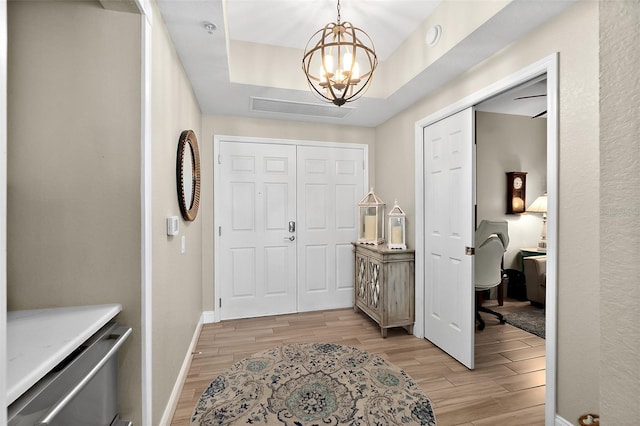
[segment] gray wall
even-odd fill
[[[202,205],[193,223],[183,220],[180,213],[177,195],[176,162],[178,140],[182,130],[194,130],[200,145],[208,141],[201,133],[201,114],[193,92],[157,8],[154,8],[152,51],[152,219],[151,227],[152,241],[152,277],[153,285],[151,297],[152,305],[152,425],[159,424],[193,336],[203,309],[203,297],[202,274],[203,218],[207,213],[207,209]],[[166,220],[168,216],[179,216],[179,236],[166,236]],[[186,241],[185,253],[181,254],[181,237]],[[201,150],[201,164],[204,157]]]
[[[638,400],[640,388],[640,263],[637,256],[640,251],[640,176],[637,171],[640,164],[640,78],[637,71],[640,67],[640,1],[600,2],[600,167],[601,171],[600,192],[600,314],[601,345],[599,369],[601,425],[627,425],[636,424],[640,415]],[[598,378],[595,369],[584,373]],[[589,312],[585,311],[582,316],[588,316]]]
[[[506,220],[509,225],[510,244],[505,255],[505,268],[521,269],[519,253],[519,249],[525,247],[537,247],[542,225],[542,216],[538,214],[505,215],[506,204],[506,181],[505,172],[514,171],[526,171],[526,206],[530,205],[537,197],[546,191],[546,119],[542,118],[532,120],[530,117],[477,111],[476,116],[476,181],[477,215],[478,223],[482,220]]]
[[[140,15],[105,11],[97,2],[61,1],[50,2],[12,1],[8,3],[8,177],[7,248],[8,252],[7,283],[8,310],[42,308],[119,302],[124,307],[118,321],[133,328],[133,333],[120,352],[120,407],[122,416],[140,424],[141,406],[141,324],[140,267],[141,263],[140,154],[140,41],[141,36]]]

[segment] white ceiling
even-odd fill
[[[547,110],[547,97],[542,95],[547,95],[546,78],[543,78],[525,83],[520,86],[487,100],[476,106],[476,110],[489,112],[518,115],[522,115],[534,118],[538,116],[546,118],[546,114],[541,114]]]
[[[302,53],[310,36],[328,23],[337,20],[336,2],[332,0],[158,0],[158,4],[181,61],[190,80],[203,113],[374,127],[380,124],[561,12],[576,0],[514,0],[414,75],[407,77],[403,85],[386,93],[373,87],[384,82],[374,79],[372,87],[364,97],[342,107],[347,112],[345,118],[336,118],[331,104],[324,104],[299,82],[305,82],[301,67]],[[430,17],[442,5],[439,0],[341,0],[341,20],[350,22],[367,32],[373,41],[381,64],[376,72],[383,67],[400,73],[404,64],[389,58],[397,49],[412,40],[424,40]],[[504,105],[495,100],[488,110],[533,116],[540,112],[540,104],[545,98],[513,101],[514,95],[503,96]],[[286,101],[295,113],[251,111],[252,98],[274,99],[266,103],[277,105],[279,100]],[[238,46],[250,46],[256,54],[232,54]],[[277,75],[259,75],[262,69],[279,69],[283,71]],[[218,28],[211,34],[204,29],[207,22],[214,23]],[[471,5],[475,0],[455,0],[458,6],[467,2]],[[443,40],[446,32],[455,30],[443,26]],[[424,42],[418,49],[430,49]],[[293,57],[294,61],[287,62],[287,57]]]
[[[314,32],[322,28],[329,22],[336,22],[337,14],[337,1],[330,0],[228,0],[226,9],[229,35],[231,39],[300,49],[304,49],[306,43]],[[440,0],[341,0],[341,22],[348,21],[367,32],[374,42],[379,62],[385,61],[411,33],[413,33],[424,20],[440,2]]]

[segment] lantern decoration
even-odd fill
[[[405,241],[406,236],[405,227],[406,214],[398,205],[397,198],[394,202],[394,206],[388,214],[388,247],[391,249],[406,249],[407,247]]]
[[[359,209],[358,243],[374,245],[384,244],[384,227],[385,203],[372,190],[358,203]]]

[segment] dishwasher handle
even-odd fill
[[[78,384],[67,394],[50,409],[45,416],[36,426],[44,426],[49,425],[54,419],[76,395],[78,395],[82,390],[93,378],[100,370],[119,349],[131,333],[132,329],[127,327],[126,330],[120,334],[113,344],[111,348]],[[111,335],[118,335],[118,331],[117,331]]]

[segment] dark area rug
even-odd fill
[[[238,425],[255,424],[300,426],[323,425],[418,425],[435,426],[436,422],[430,401],[420,388],[406,372],[377,355],[354,348],[331,343],[315,343],[311,344],[292,344],[274,348],[251,356],[237,363],[214,380],[201,396],[192,416],[191,425]]]
[[[516,327],[545,339],[545,310],[536,308],[535,310],[525,310],[518,312],[510,313],[505,315],[506,322]]]

